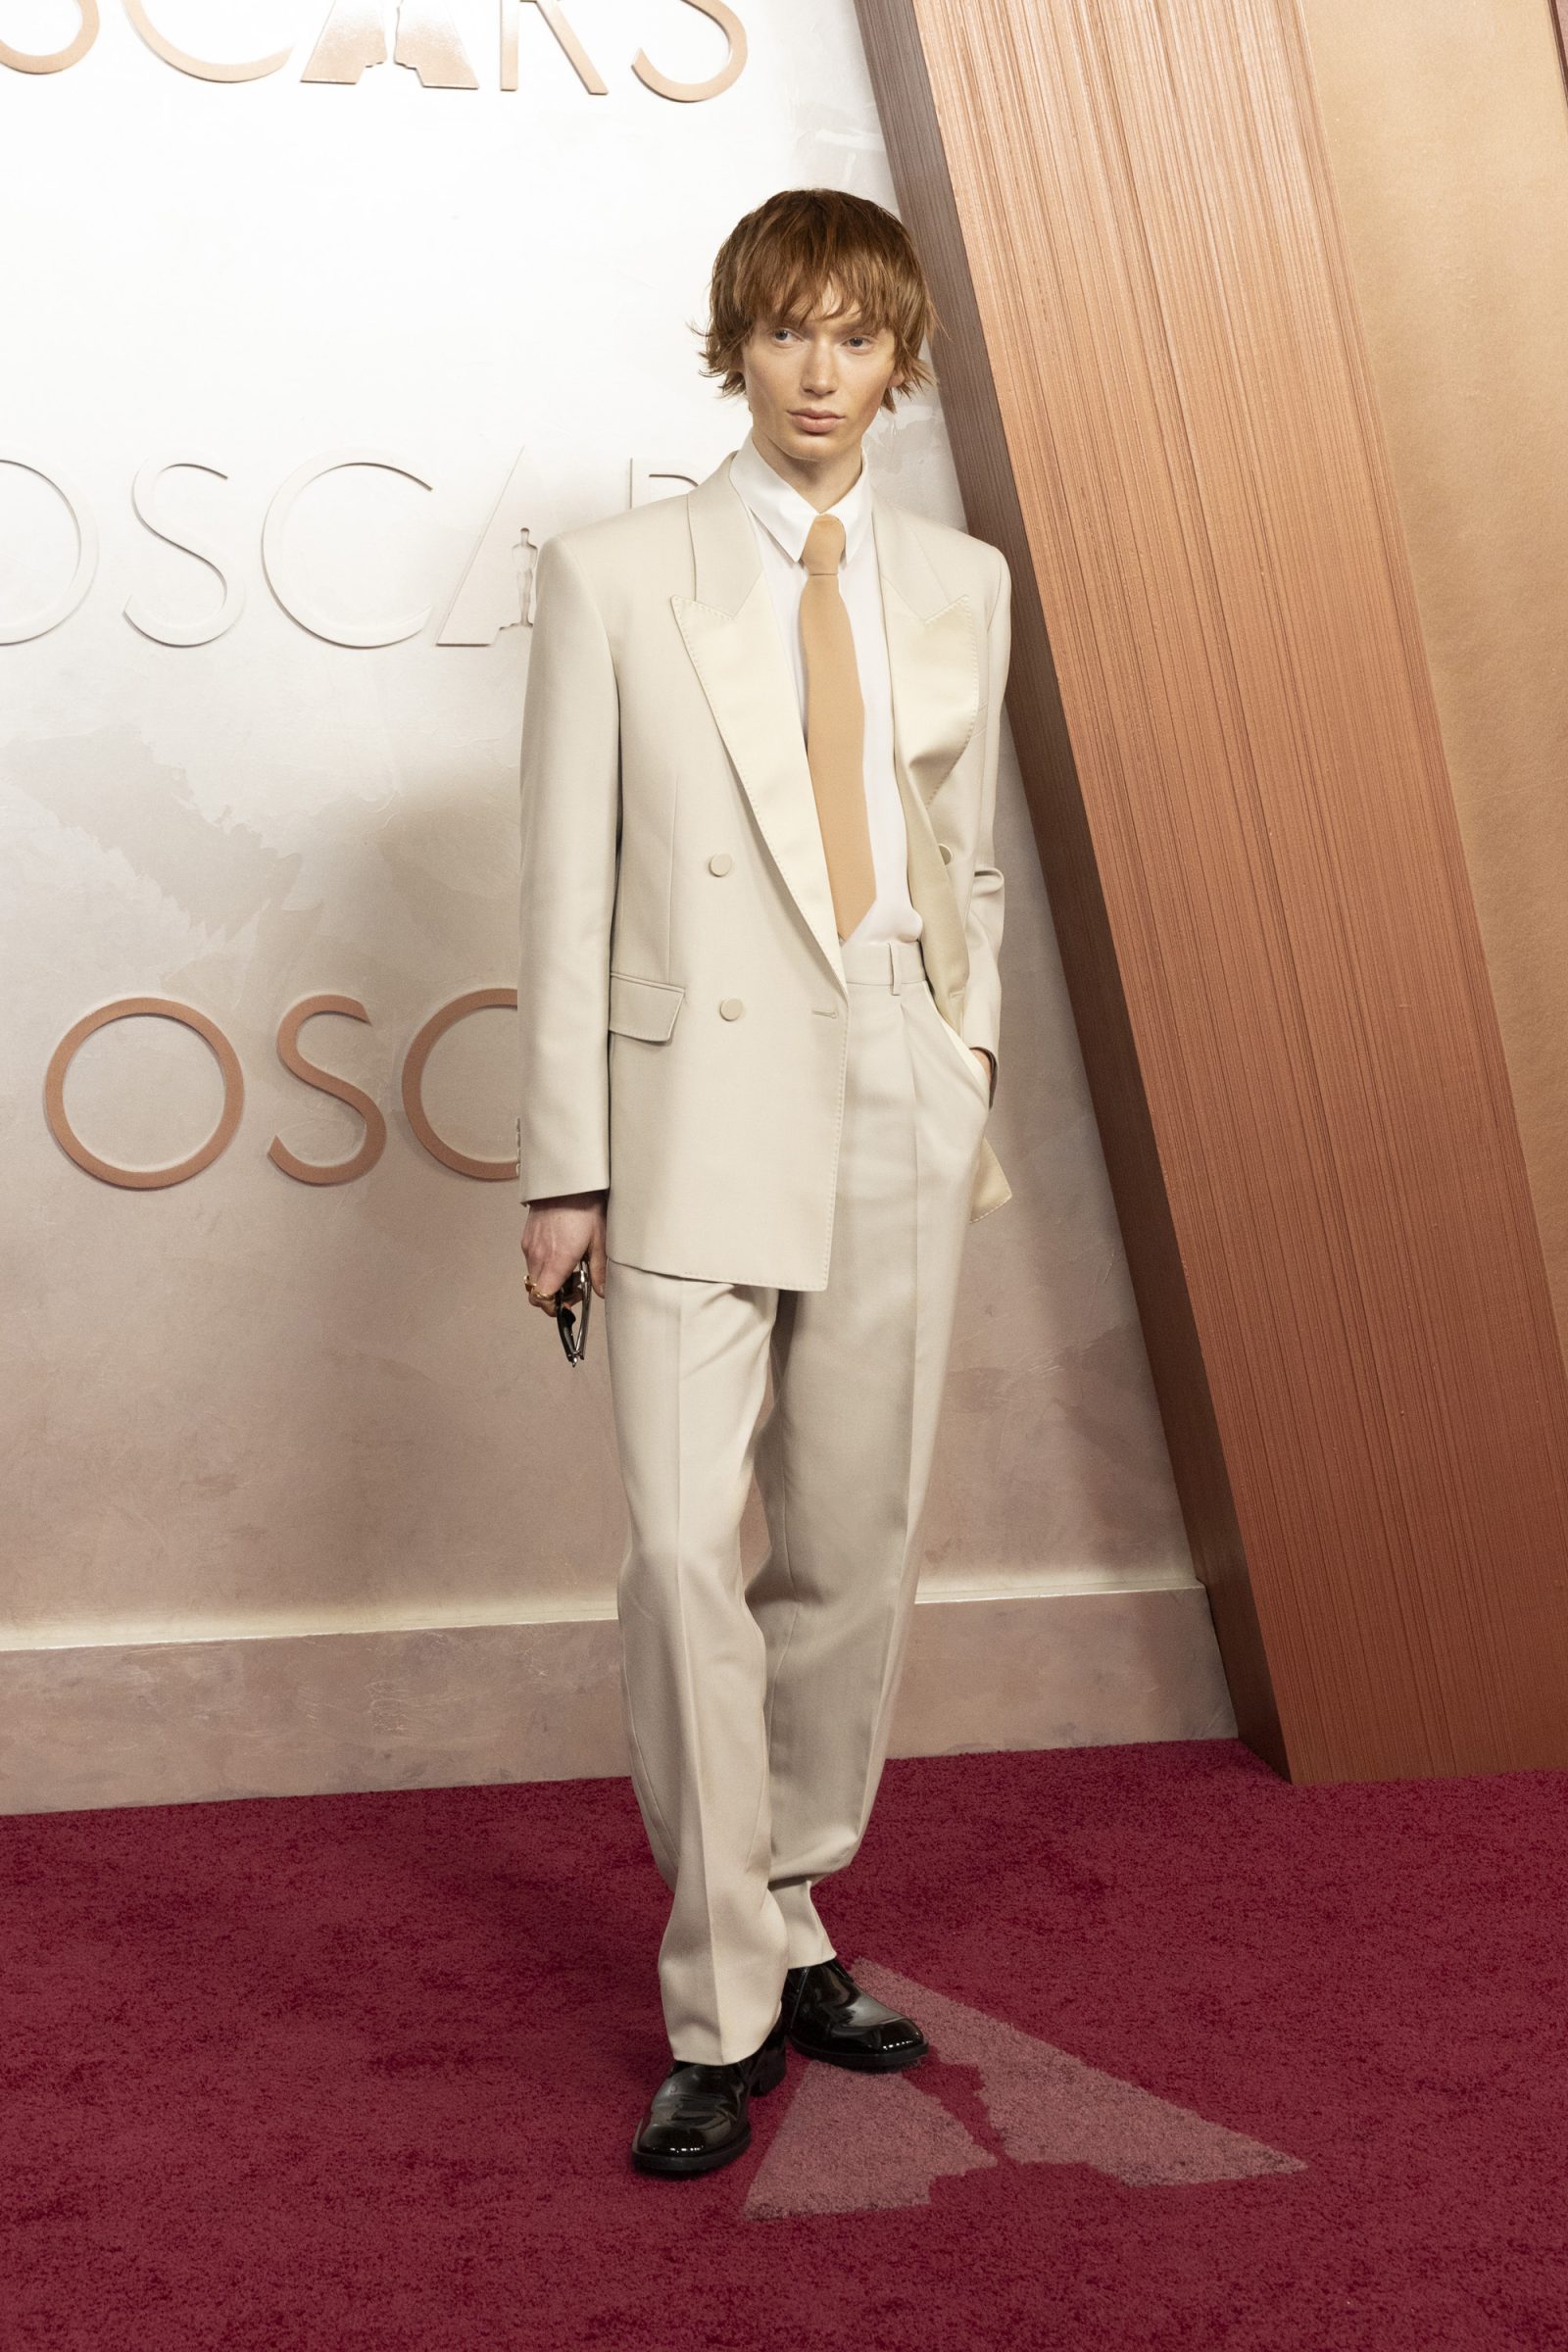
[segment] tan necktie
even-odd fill
[[[838,574],[846,539],[842,518],[823,513],[810,524],[803,554],[808,575],[801,597],[800,619],[806,677],[806,742],[839,937],[846,938],[862,918],[876,892],[863,775],[863,709],[850,617],[840,590]]]

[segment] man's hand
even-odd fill
[[[607,1192],[589,1192],[530,1202],[520,1242],[530,1281],[546,1297],[528,1298],[541,1311],[554,1315],[553,1296],[580,1261],[585,1250],[589,1252],[589,1275],[593,1290],[603,1298],[605,1287]]]

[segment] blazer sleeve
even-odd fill
[[[995,862],[993,832],[1004,692],[1010,660],[1010,572],[1005,558],[997,551],[997,587],[987,619],[987,684],[981,796],[974,875],[965,927],[969,971],[964,996],[962,1034],[966,1044],[986,1050],[992,1057],[991,1095],[994,1102],[998,1082],[1001,1001],[999,958],[1004,923],[1004,876]]]
[[[518,984],[518,1185],[522,1202],[609,1187],[609,968],[620,828],[619,701],[612,655],[603,620],[577,560],[558,536],[543,543],[536,560],[535,608],[521,732],[520,951]]]

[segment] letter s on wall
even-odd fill
[[[666,98],[679,101],[698,101],[712,98],[737,80],[747,62],[747,38],[744,27],[732,9],[721,0],[686,0],[715,22],[725,33],[731,46],[725,63],[715,74],[701,83],[676,82],[662,73],[640,48],[633,62],[633,70],[645,85]]]

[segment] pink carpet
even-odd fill
[[[1292,1789],[1235,1742],[1198,1742],[893,1764],[860,1860],[822,1901],[845,1957],[926,2023],[935,2056],[906,2077],[856,2079],[792,2058],[788,2084],[759,2105],[752,2151],[710,2179],[668,2183],[631,2173],[624,2143],[665,2061],[652,1965],[664,1904],[624,1782],[255,1801],[0,1820],[0,2344],[6,2352],[1498,2352],[1568,2345],[1568,1775]]]

